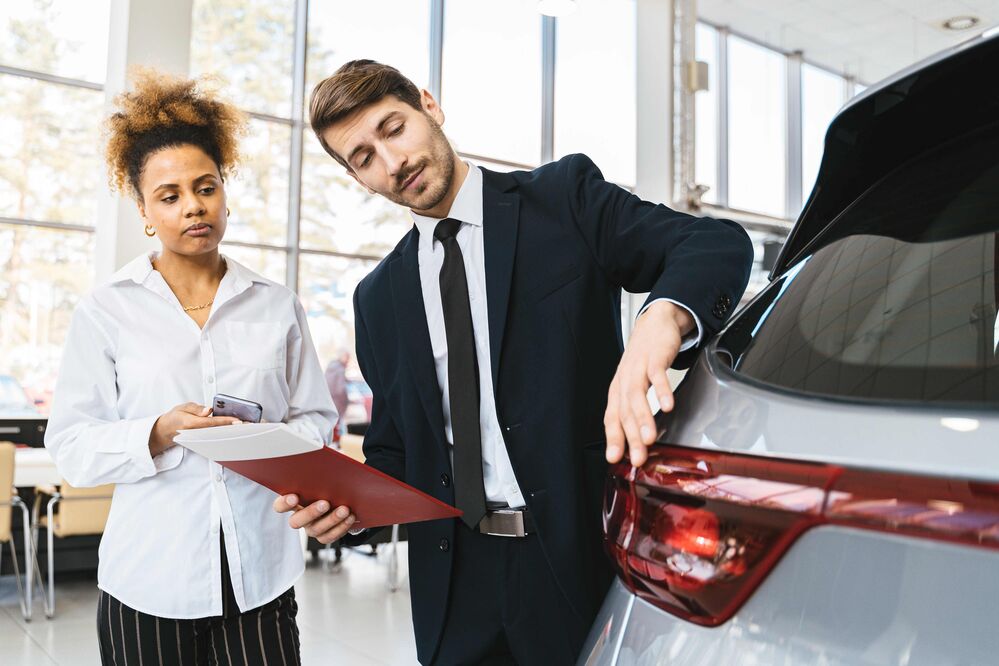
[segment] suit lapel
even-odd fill
[[[519,195],[506,191],[516,184],[508,175],[483,170],[483,232],[491,364],[494,389],[496,391],[499,374],[499,365],[508,309],[519,221]]]
[[[439,444],[446,449],[446,444],[442,408],[442,397],[438,385],[421,286],[418,258],[419,233],[414,227],[401,254],[391,265],[393,304],[397,316],[398,334],[406,361],[410,367],[419,397],[430,424]]]

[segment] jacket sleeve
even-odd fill
[[[650,292],[647,304],[658,299],[670,299],[688,308],[704,328],[702,340],[707,341],[719,330],[727,316],[738,303],[747,285],[753,258],[752,245],[746,232],[736,222],[696,217],[645,201],[624,189],[605,180],[596,165],[584,154],[567,156],[559,163],[573,220],[595,259],[611,283],[633,293]],[[688,367],[697,351],[692,349],[678,355],[674,367]]]
[[[399,480],[405,480],[405,452],[403,440],[387,407],[372,347],[359,302],[359,294],[364,283],[355,291],[354,298],[355,322],[355,342],[358,363],[364,377],[372,392],[372,408],[371,421],[364,436],[363,450],[367,464]]]

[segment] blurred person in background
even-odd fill
[[[341,349],[336,356],[328,365],[325,371],[325,378],[330,395],[339,416],[339,420],[335,429],[337,435],[343,434],[345,427],[345,418],[349,402],[346,371],[351,359],[351,355],[349,351]]]

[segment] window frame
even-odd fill
[[[802,191],[802,168],[803,156],[802,145],[803,107],[801,70],[804,65],[818,69],[841,78],[844,86],[844,104],[866,86],[851,75],[811,61],[803,53],[784,50],[741,32],[699,17],[696,24],[715,31],[717,39],[717,50],[714,56],[717,62],[718,100],[717,116],[716,167],[715,182],[719,183],[716,198],[707,208],[722,211],[729,211],[749,217],[760,217],[792,223],[797,219],[809,194]],[[758,212],[733,208],[729,201],[729,85],[728,48],[729,37],[734,37],[785,57],[787,78],[785,101],[785,143],[786,147],[785,170],[785,207],[783,216],[775,217]]]

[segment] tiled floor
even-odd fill
[[[412,629],[405,542],[399,546],[401,589],[391,594],[387,588],[387,549],[376,559],[348,551],[339,571],[331,572],[317,565],[310,566],[295,589],[300,608],[298,619],[304,665],[331,664],[354,666],[403,665],[417,663]],[[99,663],[95,626],[97,591],[94,581],[70,581],[57,585],[57,614],[53,620],[45,620],[40,599],[36,600],[34,619],[27,624],[22,620],[13,577],[5,574],[0,580],[0,666],[92,666]]]

